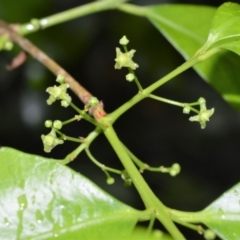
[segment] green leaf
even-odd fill
[[[240,240],[240,183],[239,183],[226,192],[215,201],[206,208],[202,213],[207,216],[201,221],[217,233],[219,237],[224,240]]]
[[[156,27],[171,43],[183,56],[186,59],[191,58],[206,42],[211,25],[212,20],[217,9],[209,6],[174,4],[169,5],[159,5],[147,7],[146,8],[147,13],[145,14],[148,18]],[[205,61],[194,66],[194,69],[226,99],[230,103],[240,103],[240,87],[239,74],[240,58],[234,53],[228,51],[224,51],[213,56]],[[239,109],[240,111],[240,105],[233,105]]]
[[[174,240],[173,238],[159,230],[153,230],[150,235],[146,233],[146,229],[145,228],[137,227],[134,231],[132,236],[123,239],[126,240]],[[124,240],[119,238],[120,239],[113,239],[116,240]]]
[[[217,10],[212,21],[212,22],[208,38],[206,45],[210,46],[210,48],[218,47],[227,49],[232,51],[240,55],[240,43],[239,45],[240,37],[240,31],[239,27],[240,23],[240,5],[236,3],[227,2],[227,3],[222,4]]]
[[[208,6],[195,5],[175,4],[165,4],[163,5],[159,5],[151,6],[147,7],[147,15],[149,19],[155,26],[171,43],[186,59],[194,55],[197,50],[206,42],[212,19],[216,10],[216,8]]]
[[[46,158],[28,154],[9,148],[0,148],[0,175],[1,179],[0,184],[0,240],[23,239],[53,239],[55,235],[59,239],[82,239],[86,240],[101,239],[113,239],[117,236],[123,239],[131,233],[137,221],[142,216],[140,212],[120,202],[107,194],[87,179],[69,168]]]

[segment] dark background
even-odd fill
[[[205,97],[209,108],[215,107],[216,111],[206,129],[201,130],[199,124],[188,122],[188,116],[183,114],[180,108],[151,100],[144,100],[122,116],[115,124],[116,131],[123,142],[142,160],[152,166],[170,166],[177,161],[182,167],[181,174],[174,178],[166,174],[145,172],[144,176],[151,187],[160,199],[169,207],[187,211],[197,211],[203,209],[220,195],[239,181],[239,167],[240,119],[239,114],[233,109],[209,86],[191,69],[155,92],[161,96],[182,102],[192,102],[197,100],[200,96]],[[127,35],[130,40],[129,48],[135,48],[137,52],[134,59],[141,66],[136,72],[143,86],[147,86],[181,64],[184,60],[150,23],[145,19],[129,15],[116,11],[108,11],[77,19],[30,35],[27,37],[54,59],[75,77],[84,86],[96,96],[103,101],[107,112],[111,112],[132,97],[136,92],[136,86],[124,80],[126,70],[114,71],[115,48],[123,35]],[[44,89],[54,84],[55,78],[51,73],[30,57],[25,64],[13,71],[9,72],[4,68],[18,51],[16,47],[13,53],[0,52],[0,142],[2,146],[9,146],[27,152],[60,159],[76,147],[75,143],[67,142],[63,145],[57,147],[49,154],[44,153],[40,135],[49,133],[44,124],[45,119],[64,120],[71,118],[75,113],[71,108],[62,109],[57,102],[51,106],[46,105],[47,94]],[[43,1],[39,0],[32,1],[0,0],[0,18],[12,23],[26,23],[32,18],[40,18],[69,9],[88,2],[74,0],[70,1],[60,0]],[[115,176],[116,184],[107,186],[105,176],[83,153],[69,166],[85,175],[114,196],[124,202],[142,210],[143,205],[134,187],[126,188],[119,176]],[[99,161],[109,166],[123,169],[119,161],[102,135],[91,146],[92,152]],[[82,121],[64,127],[64,133],[75,137],[87,135],[94,127]],[[163,1],[137,0],[131,2],[140,5],[167,3],[186,3],[203,4],[218,6],[225,1]],[[187,233],[190,239],[203,239],[195,234]],[[78,99],[72,94],[75,104],[82,107]]]

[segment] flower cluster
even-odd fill
[[[61,100],[61,106],[66,107],[68,107],[71,102],[72,99],[71,99],[70,95],[66,92],[69,87],[69,84],[65,83],[64,78],[62,75],[59,75],[56,81],[60,83],[60,85],[58,86],[48,87],[46,90],[50,95],[48,99],[47,100],[47,104],[50,105],[57,100]]]
[[[50,120],[46,120],[45,123],[45,127],[50,128],[52,128],[49,134],[45,135],[41,135],[41,138],[43,143],[44,149],[44,151],[48,153],[55,147],[60,144],[63,144],[64,142],[63,140],[58,138],[56,134],[56,131],[61,129],[63,124],[62,123],[60,120],[56,120],[53,122]]]

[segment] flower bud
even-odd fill
[[[61,84],[65,83],[65,77],[63,75],[59,74],[57,77],[56,81]]]
[[[126,80],[130,82],[132,82],[133,81],[135,77],[134,74],[130,73],[126,75]]]
[[[119,43],[122,45],[126,45],[130,42],[129,41],[125,35],[120,39]]]
[[[179,164],[178,163],[174,163],[170,169],[169,172],[169,174],[173,177],[180,173],[181,168]]]
[[[52,127],[52,121],[50,120],[46,120],[44,124],[46,125],[44,126],[48,128]]]
[[[214,240],[216,237],[215,231],[214,233],[212,230],[208,229],[204,231],[204,238],[207,240]]]
[[[58,120],[55,120],[53,124],[53,127],[56,129],[60,130],[62,127],[62,122]]]
[[[95,97],[91,97],[88,101],[87,106],[90,108],[95,106],[99,104],[99,100]]]
[[[110,177],[108,178],[107,179],[107,184],[110,185],[114,184],[115,180],[114,178]]]
[[[185,114],[189,114],[191,110],[190,106],[187,104],[186,104],[183,109],[183,113]]]

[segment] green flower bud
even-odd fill
[[[116,68],[114,69],[121,69],[123,67],[128,67],[134,70],[138,67],[139,67],[134,61],[133,63],[132,57],[133,57],[135,52],[137,51],[133,50],[132,50],[126,53],[120,52],[122,51],[118,48],[116,48],[116,60],[115,58],[116,63],[114,67]]]
[[[62,127],[62,122],[58,120],[55,120],[53,124],[53,127],[56,129],[60,130]]]
[[[115,181],[115,179],[111,177],[107,178],[107,183],[108,185],[112,185]]]
[[[206,100],[205,99],[201,97],[201,99],[200,97],[198,101],[199,103],[201,108],[204,109],[202,108],[206,109]]]
[[[78,121],[80,121],[82,117],[80,116],[82,115],[75,115],[75,119]]]
[[[183,109],[183,113],[185,114],[189,114],[191,110],[190,106],[187,104],[186,104]]]
[[[65,83],[65,77],[63,75],[59,74],[57,77],[56,81],[61,84]]]
[[[120,39],[119,43],[122,45],[126,45],[130,42],[129,41],[125,35]]]
[[[132,82],[133,81],[135,77],[134,74],[130,73],[126,75],[126,80],[130,82]]]
[[[208,229],[204,231],[204,238],[207,240],[214,240],[216,237],[215,231],[214,233],[212,230]]]
[[[163,238],[164,240],[163,236],[164,238],[164,234],[161,230],[155,229],[152,231],[153,239],[157,239],[155,240],[160,239],[161,240]]]
[[[88,101],[87,105],[90,107],[93,107],[99,104],[99,100],[95,97],[91,97]]]
[[[178,163],[174,163],[170,169],[169,172],[169,174],[173,177],[180,173],[181,168],[179,164]]]
[[[52,121],[50,120],[46,120],[44,124],[46,125],[44,126],[48,128],[52,127]]]
[[[67,101],[63,100],[61,102],[61,106],[66,108],[67,106],[68,108],[69,104]]]

